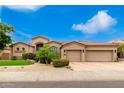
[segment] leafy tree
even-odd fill
[[[46,64],[50,63],[48,62],[54,59],[59,58],[59,52],[55,51],[52,51],[49,45],[45,45],[37,52],[36,53],[36,59],[43,60],[44,60]]]
[[[117,51],[120,52],[124,52],[124,44],[120,44],[117,48]]]
[[[12,43],[12,40],[10,35],[9,34],[10,32],[14,32],[14,28],[8,25],[1,22],[0,23],[0,50],[3,50],[8,44]]]
[[[124,44],[120,44],[117,48],[117,52],[119,53],[117,53],[118,57],[124,57]]]

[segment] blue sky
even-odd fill
[[[0,16],[1,21],[13,26],[15,28],[16,32],[12,34],[11,35],[16,42],[18,41],[22,41],[27,43],[30,42],[30,41],[32,37],[42,35],[40,36],[45,36],[53,40],[62,41],[70,41],[74,40],[81,41],[94,41],[103,42],[121,39],[124,39],[124,6],[97,6],[99,5],[93,6],[88,6],[84,5],[80,6],[76,5],[75,6],[65,5],[60,5],[56,6],[52,5],[50,6],[1,6],[0,9]]]

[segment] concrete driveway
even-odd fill
[[[100,71],[98,72],[103,71],[101,72],[106,71],[124,71],[124,61],[119,61],[121,62],[70,62],[70,64],[71,68],[75,71]]]
[[[40,64],[36,64],[29,66],[25,66],[24,68],[20,67],[9,67],[6,69],[5,69],[2,67],[0,67],[0,82],[33,82],[50,81],[121,81],[119,80],[124,81],[124,61],[119,61],[121,62],[81,62],[70,62],[70,65],[73,70],[67,69],[66,67],[60,68],[55,68],[51,65]]]

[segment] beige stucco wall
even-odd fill
[[[55,46],[59,48],[61,47],[61,44],[55,42],[51,42],[47,44],[50,46]]]
[[[32,45],[34,46],[38,43],[44,43],[42,44],[47,43],[48,43],[49,40],[42,38],[34,38],[36,39],[32,39]]]
[[[61,56],[62,58],[66,58],[67,54],[66,55],[67,51],[68,50],[81,50],[81,61],[85,61],[85,46],[84,45],[80,45],[76,43],[71,43],[67,45],[66,45],[61,48]],[[84,49],[84,53],[82,52]]]
[[[0,54],[5,53],[10,53],[12,52],[8,49],[4,49],[3,51],[0,51]]]
[[[34,46],[35,52],[36,50],[36,45],[41,43],[42,44],[48,43],[49,40],[39,37],[39,38],[32,39],[32,41],[31,45]]]
[[[22,56],[23,53],[33,53],[34,51],[33,47],[30,46],[25,44],[19,43],[14,45],[13,46],[13,51],[12,49],[13,54],[12,52],[13,56]],[[22,51],[22,48],[25,48],[25,51]],[[17,48],[19,48],[19,51],[17,51]]]
[[[115,50],[117,48],[114,46],[103,46],[97,45],[95,46],[86,46],[86,50]]]
[[[47,44],[52,47],[53,46],[57,47],[59,52],[60,52],[60,50],[61,44],[55,42],[51,42]]]
[[[117,49],[116,49],[114,50],[113,51],[113,61],[117,61]],[[115,51],[116,51],[116,52],[115,53]]]

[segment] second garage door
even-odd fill
[[[95,61],[93,62],[98,61],[96,62],[100,61],[107,62],[108,61],[112,61],[113,52],[109,50],[104,51],[102,50],[88,50],[86,53],[86,61],[91,62]]]
[[[81,60],[81,51],[79,50],[67,50],[67,59],[71,62],[80,62]]]
[[[3,53],[1,57],[2,60],[8,60],[10,55],[9,53]]]

